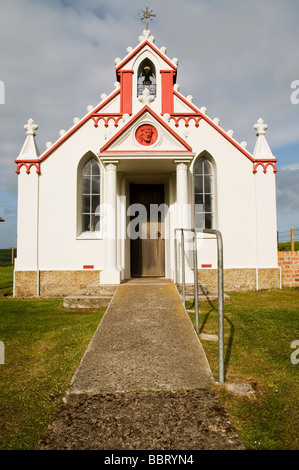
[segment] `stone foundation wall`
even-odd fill
[[[224,277],[224,290],[229,291],[237,291],[256,290],[257,286],[257,274],[255,268],[236,268],[234,269],[224,269],[223,273]],[[260,268],[258,271],[258,289],[269,289],[280,288],[280,268]],[[204,284],[213,289],[217,289],[218,283],[218,274],[217,269],[198,269],[198,279],[200,283]]]
[[[299,287],[299,251],[290,251],[288,252],[278,252],[278,262],[281,267],[282,273],[282,285],[285,287]]]
[[[71,294],[83,289],[88,285],[100,279],[100,271],[87,270],[85,271],[40,271],[40,297],[63,297]],[[37,297],[37,271],[15,271],[14,288],[14,297]]]

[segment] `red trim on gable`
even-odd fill
[[[193,110],[199,116],[200,116],[217,131],[227,140],[249,159],[250,159],[252,163],[259,162],[262,160],[257,160],[253,158],[250,154],[235,141],[230,137],[218,126],[196,107],[186,100],[184,97],[174,90],[173,92],[176,96]],[[264,161],[276,163],[277,159],[271,159],[273,158]]]
[[[276,165],[272,159],[272,161],[263,159],[263,160],[256,161],[256,162],[253,167],[253,173],[256,174],[258,166],[261,165],[263,168],[263,173],[266,174],[268,166],[271,165],[273,169],[273,173],[275,174],[277,173],[277,169]],[[277,161],[276,159],[275,162]]]
[[[17,167],[16,172],[19,176],[20,172],[20,170],[22,166],[25,166],[26,168],[26,172],[29,176],[31,168],[33,165],[36,169],[36,173],[39,175],[41,173],[40,170],[40,165],[38,160],[32,160],[30,161],[22,162],[18,163]]]
[[[83,265],[83,269],[94,269],[94,265]]]
[[[15,159],[15,163],[19,164],[20,163],[34,163],[41,162],[45,159],[55,150],[69,137],[75,132],[85,123],[92,117],[92,114],[96,113],[106,105],[120,93],[120,89],[117,89],[111,96],[107,98],[102,102],[83,119],[74,127],[57,141],[50,149],[43,154],[41,155],[40,159],[36,160],[21,160]]]
[[[131,52],[131,54],[124,58],[116,68],[116,73],[118,74],[120,70],[124,65],[146,45],[147,45],[151,48],[172,68],[175,72],[177,71],[177,67],[165,56],[167,55],[162,54],[160,50],[150,42],[146,40],[140,44],[135,50]]]
[[[177,134],[173,130],[173,129],[166,124],[154,111],[147,106],[145,106],[116,134],[100,149],[100,153],[106,153],[110,152],[113,153],[113,151],[105,150],[116,140],[136,121],[146,112],[150,114],[169,132],[185,147],[188,152],[192,152],[192,148]],[[141,152],[135,151],[133,152],[136,153],[153,152],[151,149],[147,150],[145,148],[140,151]],[[132,153],[132,151],[129,152]],[[155,151],[158,152],[160,151]]]

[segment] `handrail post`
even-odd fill
[[[224,321],[223,304],[224,300],[223,289],[223,242],[221,233],[218,231],[216,231],[217,240],[218,262],[218,351],[219,373],[219,383],[224,384]]]
[[[199,333],[199,316],[198,295],[198,278],[197,257],[197,237],[195,229],[194,231],[194,238],[193,242],[194,244],[193,248],[194,266],[194,292],[195,312],[196,332]]]
[[[181,229],[181,252],[182,268],[181,266],[182,272],[182,300],[185,307],[185,297],[186,299],[185,290],[185,259],[184,240],[184,229]]]
[[[174,281],[176,286],[178,285],[177,272],[177,241],[177,237],[176,235],[177,231],[175,228],[174,235],[174,253],[175,263],[174,270],[175,268],[174,277]]]

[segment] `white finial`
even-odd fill
[[[122,117],[123,122],[127,121],[129,119],[130,115],[127,113],[125,113]]]
[[[144,30],[141,36],[139,36],[139,42],[141,43],[145,41],[146,40],[153,43],[155,42],[155,37],[151,35],[151,34],[150,30]]]
[[[118,66],[121,61],[122,60],[118,57],[116,57],[115,60],[115,66]]]
[[[174,84],[174,90],[178,92],[179,92],[180,87],[179,84],[175,83],[177,84]]]
[[[34,136],[36,135],[35,132],[38,128],[38,126],[34,121],[31,117],[26,124],[24,126],[25,131],[26,129],[26,134],[29,136]]]
[[[254,150],[253,155],[256,159],[273,158],[274,158],[265,136],[267,128],[268,128],[267,124],[265,124],[262,118],[258,118],[257,122],[253,127],[257,132],[257,139]]]
[[[76,124],[80,121],[80,118],[78,117],[76,117],[73,119],[73,123]]]
[[[171,117],[169,113],[165,113],[163,116],[163,117],[166,122],[170,122],[170,119]]]
[[[241,147],[247,150],[248,143],[246,141],[242,141],[240,145],[241,145]]]
[[[214,125],[215,123],[218,127],[220,124],[220,119],[217,117],[213,119]]]
[[[228,130],[227,133],[232,139],[234,135],[234,131],[232,130]]]
[[[130,54],[133,50],[133,49],[130,45],[127,49],[127,54]]]
[[[120,82],[116,81],[115,83],[114,81],[114,89],[116,89],[120,88]]]
[[[172,59],[172,63],[177,67],[178,67],[178,57],[177,59],[176,57]]]
[[[107,94],[103,93],[101,95],[101,101],[105,100],[107,98]]]
[[[201,107],[200,110],[202,113],[206,115],[207,113],[207,107]]]
[[[261,118],[260,117],[257,121],[257,122],[253,127],[256,131],[257,129],[257,136],[264,135],[266,134],[266,131],[268,127],[268,125],[264,123],[263,119]]]
[[[66,133],[67,132],[63,129],[59,131],[59,136],[61,137],[65,135]]]
[[[53,145],[52,142],[47,142],[46,145],[46,149],[50,149],[52,146]]]
[[[150,90],[147,88],[146,87],[143,91],[142,95],[139,95],[138,98],[139,101],[144,104],[149,105],[155,100],[155,98],[154,96],[150,94]]]
[[[20,153],[18,157],[18,159],[34,159],[38,158],[40,154],[37,145],[35,141],[35,132],[38,128],[38,126],[31,117],[25,125],[24,126],[25,131],[26,129],[26,134],[27,136],[24,143]]]
[[[189,95],[185,98],[191,103],[193,103],[193,96],[191,95]]]
[[[88,105],[90,106],[87,106],[87,111],[90,112],[94,109],[92,105]]]
[[[163,54],[166,54],[167,50],[165,46],[163,46],[160,48],[160,52]]]

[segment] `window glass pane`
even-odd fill
[[[94,219],[94,229],[95,231],[99,231],[100,229],[100,218],[99,216],[95,216]]]
[[[100,194],[100,176],[92,176],[92,194]]]
[[[95,175],[100,175],[100,169],[98,164],[95,159],[92,159],[92,174]]]
[[[196,213],[200,212],[203,212],[204,208],[203,204],[195,204],[195,211]]]
[[[203,228],[203,213],[196,213],[195,216],[195,228]]]
[[[90,194],[90,177],[88,176],[83,176],[82,179],[82,194]]]
[[[206,195],[205,198],[205,212],[212,212],[212,199],[211,195]]]
[[[209,176],[204,176],[204,192],[207,193],[211,193],[211,177]]]
[[[195,205],[199,204],[203,204],[203,194],[195,194]]]
[[[203,177],[201,176],[195,176],[195,193],[202,193],[203,191]]]
[[[90,196],[88,195],[83,195],[82,198],[82,213],[86,213],[90,214]]]
[[[204,174],[207,175],[212,175],[212,169],[211,165],[208,161],[204,159],[203,162]]]
[[[95,213],[99,214],[100,212],[100,206],[99,208],[100,202],[100,196],[96,195],[98,196],[92,196],[92,205],[91,210],[92,214],[96,214]]]
[[[202,167],[203,167],[203,163],[202,160],[200,160],[196,163],[194,171],[195,174],[203,174]]]
[[[91,161],[90,159],[84,167],[83,166],[82,175],[85,176],[90,175],[91,173]]]
[[[212,227],[212,214],[210,213],[206,213],[205,216],[205,228],[207,229],[211,229]]]
[[[85,231],[89,231],[90,229],[90,215],[88,214],[83,214],[82,217],[82,229],[83,233]]]

